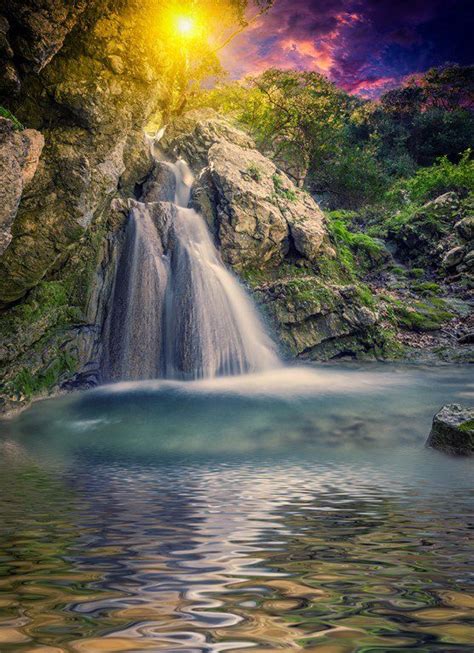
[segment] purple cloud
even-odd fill
[[[464,0],[333,0],[276,0],[274,7],[231,43],[222,53],[222,62],[234,78],[240,78],[247,74],[256,74],[271,66],[321,72],[347,91],[370,97],[398,84],[406,75],[424,70],[447,60],[469,63],[468,43],[461,38],[461,31],[469,17],[469,3]],[[460,14],[466,17],[459,21]]]

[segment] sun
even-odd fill
[[[192,36],[196,29],[195,22],[191,17],[187,16],[178,16],[176,20],[176,26],[179,33],[183,36]]]

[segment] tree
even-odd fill
[[[448,156],[450,160],[457,161],[464,150],[474,145],[474,66],[450,65],[431,69],[424,74],[410,77],[401,87],[387,92],[377,101],[367,105],[364,114],[366,130],[378,144],[377,156],[385,165],[389,174],[411,174],[415,165],[430,166],[441,156]]]
[[[255,11],[248,19],[246,15],[248,0],[202,0],[199,4],[193,0],[181,1],[169,0],[163,4],[158,21],[157,38],[164,46],[166,64],[164,74],[164,86],[166,90],[162,105],[163,116],[165,123],[173,117],[182,113],[192,97],[198,92],[205,78],[224,76],[217,54],[224,47],[228,44],[252,22],[269,10],[274,0],[257,0],[253,4]]]
[[[233,115],[253,135],[260,150],[275,161],[299,186],[303,186],[332,206],[354,207],[373,197],[375,192],[380,192],[381,178],[379,168],[366,142],[362,147],[351,129],[352,115],[356,108],[363,105],[362,101],[349,95],[337,87],[325,77],[317,73],[270,69],[258,77],[249,78],[243,83],[224,84],[207,94],[202,100],[203,104]]]

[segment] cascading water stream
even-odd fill
[[[175,204],[160,203],[168,218],[158,224],[153,210],[158,204],[137,204],[130,212],[124,249],[119,263],[108,326],[108,339],[103,366],[103,380],[131,380],[156,378],[193,379],[260,371],[278,366],[279,362],[273,342],[267,335],[251,301],[232,274],[225,268],[214,245],[203,217],[188,207],[193,177],[187,165],[182,161],[168,165],[175,175]]]

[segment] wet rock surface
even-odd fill
[[[474,455],[474,408],[463,407],[457,404],[444,405],[439,412],[434,416],[432,428],[427,441],[427,446],[451,455],[468,456]]]

